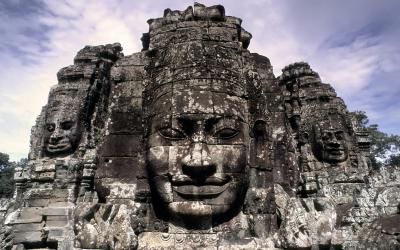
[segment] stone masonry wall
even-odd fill
[[[13,200],[0,200],[0,248],[5,249],[346,249],[400,249],[400,169],[396,166],[378,169],[370,168],[368,134],[355,125],[344,102],[330,85],[322,82],[320,77],[307,63],[299,62],[285,67],[280,76],[274,76],[271,63],[267,57],[248,51],[252,35],[241,27],[241,19],[225,15],[225,7],[218,5],[209,7],[196,3],[182,11],[166,9],[162,18],[148,20],[149,31],[142,36],[143,50],[131,55],[124,55],[119,43],[97,46],[87,46],[77,53],[73,64],[62,69],[57,74],[58,84],[51,88],[48,100],[32,129],[28,167],[15,171],[16,190]]]

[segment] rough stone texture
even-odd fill
[[[294,63],[284,68],[282,74],[275,78],[269,58],[247,51],[252,35],[241,27],[241,19],[227,16],[221,5],[207,7],[197,3],[183,11],[165,10],[164,17],[149,20],[150,30],[142,36],[143,51],[124,57],[121,45],[87,46],[77,53],[73,64],[58,71],[58,84],[51,89],[48,101],[32,130],[29,164],[26,169],[15,169],[16,190],[13,200],[0,201],[0,245],[2,249],[309,249],[400,249],[400,169],[396,167],[374,169],[370,168],[368,134],[356,126],[343,102],[329,84],[322,83],[318,74],[306,63]]]

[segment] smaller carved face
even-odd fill
[[[349,136],[347,132],[343,127],[339,128],[336,126],[329,126],[329,127],[324,124],[320,124],[320,126],[314,128],[314,136],[315,141],[313,146],[313,150],[315,155],[320,161],[334,163],[339,163],[347,160],[348,156],[348,141]]]
[[[44,139],[45,141],[45,150],[47,154],[52,155],[57,155],[61,154],[70,153],[74,151],[80,139],[81,129],[78,120],[78,115],[69,111],[52,111],[46,118]]]

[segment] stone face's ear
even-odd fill
[[[254,123],[253,127],[251,131],[251,136],[255,138],[256,141],[262,141],[266,139],[267,137],[267,133],[266,122],[263,120],[256,120]]]
[[[256,120],[251,130],[250,131],[251,135],[254,139],[252,140],[251,147],[252,149],[250,155],[250,165],[255,168],[260,169],[266,169],[270,168],[269,164],[267,161],[267,137],[268,139],[267,130],[267,125],[265,121],[263,120]]]
[[[293,115],[293,116],[289,118],[289,121],[291,126],[294,130],[298,130],[300,126],[300,116],[298,115]]]
[[[310,143],[309,133],[307,132],[301,132],[299,136],[299,141],[302,145]]]

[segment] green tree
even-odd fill
[[[9,165],[9,155],[4,153],[0,152],[0,173],[5,167],[6,169]]]
[[[0,198],[9,197],[13,196],[14,188],[14,178],[13,180],[14,172],[14,167],[15,169],[14,163],[9,161],[9,155],[4,153],[0,153]]]
[[[355,111],[350,113],[353,116],[360,127],[363,128],[369,133],[371,141],[371,160],[373,167],[378,167],[392,165],[400,165],[400,136],[396,135],[389,135],[379,130],[378,124],[370,124],[368,117],[364,111]]]

